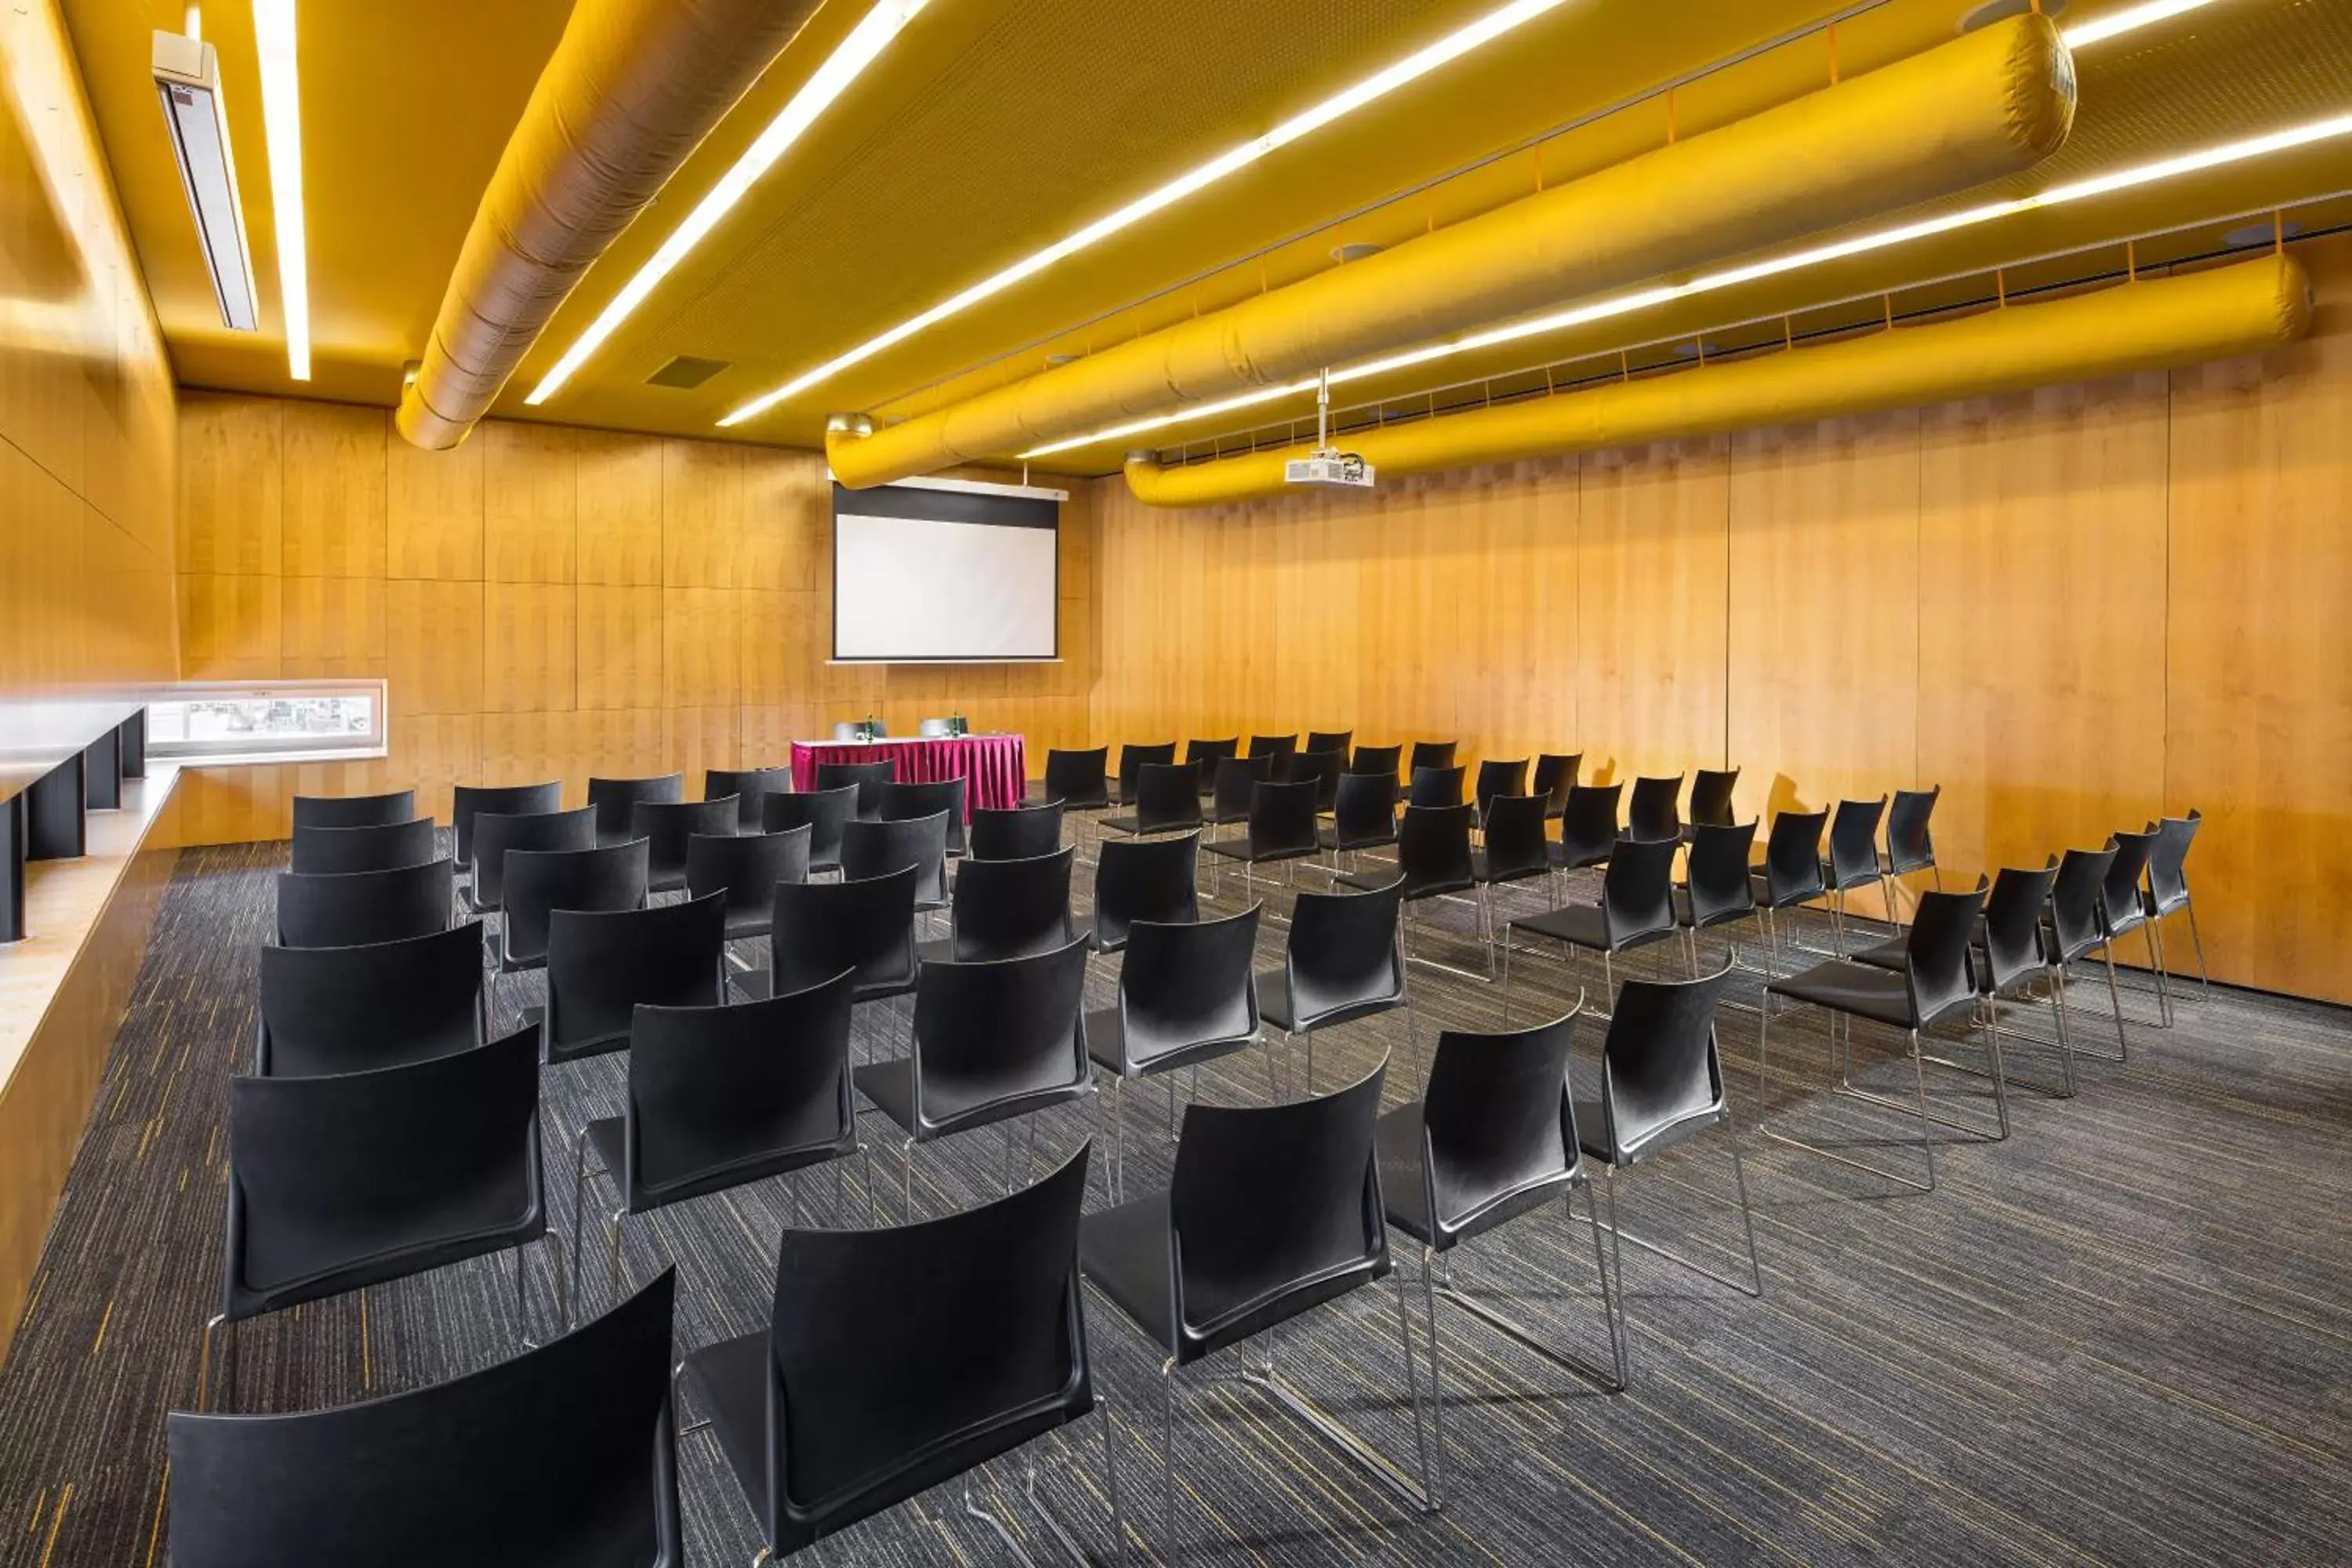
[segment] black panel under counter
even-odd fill
[[[87,850],[85,752],[77,752],[41,777],[19,796],[25,815],[26,859],[31,861],[80,858]]]
[[[25,866],[25,816],[22,794],[0,799],[0,944],[23,941],[27,934],[25,923],[26,885]]]
[[[147,710],[141,708],[125,719],[117,730],[121,756],[120,776],[124,779],[141,779],[146,777]]]
[[[92,810],[118,810],[122,805],[122,784],[121,731],[117,728],[107,730],[83,752],[87,808]]]

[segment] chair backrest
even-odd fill
[[[854,785],[826,790],[769,795],[763,800],[762,825],[769,833],[804,826],[811,830],[808,856],[811,869],[832,869],[839,868],[844,826],[855,816],[858,791]]]
[[[500,934],[500,958],[507,967],[527,967],[544,960],[548,951],[551,916],[557,910],[578,911],[625,911],[643,907],[650,891],[646,841],[640,839],[588,849],[510,851],[506,858],[507,885]]]
[[[341,947],[397,941],[447,930],[454,883],[452,861],[437,860],[421,865],[378,871],[320,875],[286,872],[277,875],[276,894],[278,944],[290,947]]]
[[[1936,858],[1928,823],[1940,795],[1940,784],[1928,791],[1897,790],[1894,795],[1885,823],[1887,858],[1892,874],[1899,876],[1936,867]]]
[[[317,1076],[399,1065],[471,1048],[484,1043],[482,927],[478,921],[436,933],[365,945],[310,948],[264,945],[260,951],[258,1043],[254,1070],[259,1076]]]
[[[1455,765],[1456,742],[1415,742],[1412,745],[1407,773],[1408,778],[1424,769],[1451,769]]]
[[[2041,940],[2042,917],[2058,877],[2060,861],[2053,856],[2043,868],[2004,868],[1998,873],[1983,910],[1983,955],[1986,972],[1976,976],[1979,990],[1997,995],[2047,973],[2048,958]]]
[[[676,773],[644,778],[590,778],[587,786],[587,801],[596,813],[596,827],[600,841],[611,842],[632,835],[635,807],[639,802],[675,803],[683,801],[683,773]]]
[[[2189,888],[2185,873],[2185,862],[2202,820],[2200,810],[2191,809],[2186,817],[2166,817],[2149,826],[2158,835],[2147,868],[2147,880],[2158,912],[2170,912],[2189,901]]]
[[[1474,886],[1471,837],[1475,808],[1468,804],[1444,806],[1406,805],[1398,827],[1397,863],[1403,882],[1402,896],[1409,900]]]
[[[949,779],[917,783],[891,783],[881,787],[879,808],[881,821],[909,821],[944,815],[946,853],[961,857],[964,853],[967,782],[962,776]]]
[[[1639,1159],[1664,1134],[1696,1119],[1727,1115],[1717,1026],[1717,1010],[1731,972],[1728,964],[1710,975],[1686,980],[1627,979],[1619,987],[1602,1051],[1601,1127],[1594,1130],[1611,1152],[1610,1163],[1621,1166]]]
[[[1581,1155],[1567,1076],[1578,1017],[1574,1011],[1560,1018],[1524,1029],[1488,1033],[1442,1030],[1431,1059],[1422,1112],[1422,1176],[1426,1211],[1441,1237],[1476,1234],[1541,1204],[1581,1173]]]
[[[1353,773],[1386,774],[1393,780],[1399,775],[1402,744],[1374,746],[1360,746],[1353,748],[1346,772]]]
[[[896,758],[887,757],[879,761],[866,763],[819,762],[814,779],[819,792],[854,786],[856,793],[854,817],[872,821],[878,817],[884,786],[896,780]]]
[[[733,795],[739,802],[739,830],[747,833],[761,832],[763,822],[764,798],[769,795],[793,792],[793,773],[789,764],[772,767],[733,770],[708,769],[705,775],[704,798],[709,801]]]
[[[895,992],[912,984],[917,965],[913,931],[918,871],[910,866],[876,878],[821,883],[781,883],[772,889],[771,936],[772,984],[775,994],[809,989],[845,969],[855,971],[860,991]]]
[[[1394,772],[1342,773],[1337,787],[1333,805],[1335,847],[1341,849],[1388,844],[1395,839],[1398,785]]]
[[[299,795],[293,796],[291,824],[298,836],[302,828],[349,828],[388,826],[408,822],[417,817],[414,789],[369,795],[324,797]]]
[[[1052,1175],[1013,1194],[925,1223],[879,1228],[784,1230],[779,1248],[768,1353],[765,1538],[781,1558],[1090,1411],[1093,1407],[1076,1244],[1089,1151],[1084,1147]]]
[[[914,1121],[919,1140],[991,1121],[1020,1109],[1035,1109],[1080,1095],[1092,1081],[1083,1025],[1087,944],[1074,941],[1059,948],[1025,957],[986,962],[924,962],[918,973],[912,1035]]]
[[[1023,859],[1053,853],[1062,846],[1065,803],[1055,798],[1039,805],[1000,808],[976,807],[971,809],[967,843],[968,853],[972,859]]]
[[[457,1378],[334,1409],[251,1416],[172,1412],[168,1426],[170,1562],[177,1568],[409,1568],[425,1563],[464,1568],[506,1563],[681,1566],[685,1561],[677,1480],[672,1391],[675,1270],[665,1269],[628,1300],[555,1342]]]
[[[1520,795],[1528,793],[1528,758],[1512,760],[1481,759],[1474,783],[1472,797],[1481,823],[1485,821],[1489,802],[1497,795]]]
[[[1756,907],[1749,868],[1758,824],[1754,819],[1738,825],[1694,824],[1687,858],[1685,879],[1693,927],[1703,928],[1746,916]]]
[[[290,868],[302,873],[327,874],[397,868],[439,858],[435,825],[430,818],[417,818],[395,824],[350,826],[297,826],[293,830]]]
[[[1028,956],[1066,947],[1074,938],[1069,890],[1076,847],[1066,847],[1040,857],[1011,860],[974,860],[966,865],[956,879],[951,904],[952,953],[958,962],[981,962]]]
[[[1450,765],[1443,768],[1417,767],[1412,770],[1406,794],[1406,804],[1411,806],[1450,807],[1464,803],[1464,768]]]
[[[1197,861],[1201,834],[1197,831],[1147,840],[1107,839],[1100,845],[1092,900],[1093,939],[1098,952],[1118,951],[1125,946],[1130,927],[1137,921],[1179,922],[1198,920]]]
[[[1906,962],[1914,1018],[1921,1027],[1975,1004],[1977,993],[1969,963],[1969,951],[1985,902],[1986,889],[1981,879],[1976,889],[1964,892],[1923,892],[1906,938]]]
[[[716,837],[736,834],[740,826],[740,804],[733,796],[698,802],[639,801],[633,806],[628,837],[646,840],[650,882],[657,889],[684,886],[689,839],[695,837]]]
[[[535,1239],[545,1229],[538,1107],[537,1030],[523,1030],[473,1050],[368,1071],[317,1077],[233,1077],[229,1088],[229,1214],[223,1311],[235,1321]]]
[[[1261,1026],[1253,967],[1262,907],[1255,904],[1236,915],[1215,920],[1170,923],[1140,921],[1130,927],[1119,976],[1120,1045],[1127,1073],[1180,1065],[1213,1047],[1256,1037]]]
[[[1580,776],[1582,753],[1540,753],[1536,757],[1530,786],[1530,792],[1547,800],[1547,816],[1557,819],[1563,815],[1570,791]]]
[[[1314,787],[1318,813],[1334,810],[1339,782],[1344,772],[1345,752],[1338,750],[1306,749],[1295,753],[1286,760],[1284,775],[1286,782],[1311,784]]]
[[[1224,825],[1247,820],[1256,785],[1272,778],[1278,759],[1268,753],[1242,758],[1222,758],[1215,763],[1209,820]]]
[[[562,785],[559,780],[516,786],[455,786],[453,794],[453,824],[456,835],[456,858],[460,868],[470,873],[474,866],[474,829],[477,815],[541,816],[561,812]]]
[[[912,867],[918,874],[916,900],[919,907],[941,908],[947,900],[946,859],[948,814],[942,811],[922,818],[883,821],[854,818],[845,825],[841,861],[842,873],[845,879],[866,879]]]
[[[1608,784],[1571,784],[1561,816],[1560,854],[1563,864],[1571,868],[1597,864],[1609,858],[1622,835],[1621,811],[1624,785],[1621,780]]]
[[[1378,890],[1349,895],[1297,891],[1285,954],[1285,970],[1294,1032],[1401,1005],[1406,993],[1401,923],[1402,878]]]
[[[1183,761],[1198,765],[1203,778],[1213,780],[1217,776],[1219,763],[1223,760],[1235,757],[1239,754],[1240,736],[1219,739],[1190,739],[1184,745]]]
[[[1169,1194],[1174,1272],[1171,1356],[1187,1363],[1387,1272],[1387,1240],[1373,1138],[1386,1061],[1358,1082],[1323,1097],[1263,1107],[1226,1107],[1192,1101],[1185,1110]]]
[[[2119,832],[2110,835],[2110,843],[2117,852],[2104,879],[2102,900],[2103,918],[2106,931],[2112,933],[2130,929],[2138,923],[2143,914],[2140,894],[2142,881],[2156,848],[2158,833],[2152,829],[2137,832]]]
[[[2064,851],[2050,900],[2051,923],[2059,958],[2069,963],[2098,945],[2104,935],[2103,900],[2105,880],[2117,851],[2112,846],[2097,850],[2073,848]]]
[[[1309,731],[1302,746],[1302,751],[1311,752],[1338,752],[1345,756],[1352,743],[1353,731]]]
[[[1118,777],[1120,801],[1132,805],[1139,785],[1141,772],[1146,766],[1171,764],[1176,761],[1176,742],[1140,744],[1123,744],[1120,749]]]
[[[1492,796],[1485,805],[1485,867],[1489,880],[1496,881],[1548,871],[1549,864],[1546,823],[1547,800],[1542,795],[1512,794]]]
[[[1107,764],[1108,750],[1108,746],[1083,750],[1049,750],[1044,777],[1045,791],[1048,797],[1061,800],[1070,809],[1092,809],[1105,807],[1108,802]]]
[[[1622,839],[1613,850],[1603,877],[1601,903],[1611,940],[1619,945],[1633,939],[1675,929],[1677,923],[1672,898],[1672,875],[1675,858],[1680,847],[1679,839]]]
[[[1884,795],[1874,800],[1841,799],[1832,816],[1829,831],[1829,887],[1836,889],[1866,885],[1877,879],[1879,868],[1876,836],[1887,802]]]
[[[638,1005],[631,1025],[623,1184],[632,1212],[740,1184],[850,1152],[856,1142],[849,1063],[855,973],[847,970],[811,988],[725,1006]]]
[[[1252,757],[1265,756],[1286,760],[1297,751],[1297,736],[1293,733],[1279,735],[1253,735],[1249,737],[1245,754]]]
[[[1633,782],[1628,806],[1627,836],[1635,839],[1649,840],[1680,837],[1679,801],[1683,784],[1683,774],[1665,776],[1637,776]]]
[[[1827,808],[1812,812],[1781,811],[1774,816],[1768,835],[1765,858],[1766,902],[1777,909],[1804,902],[1823,893],[1827,889],[1821,859],[1822,844],[1829,816]]]
[[[809,870],[809,847],[814,829],[804,826],[774,831],[690,837],[688,843],[685,886],[690,898],[723,896],[730,930],[739,930],[745,921],[765,922],[771,910],[773,888],[780,882],[806,882]]]
[[[1729,826],[1734,820],[1734,797],[1740,770],[1735,767],[1727,770],[1699,769],[1692,777],[1687,824],[1694,826]]]
[[[1312,779],[1286,783],[1261,782],[1254,791],[1248,814],[1248,844],[1253,856],[1258,858],[1311,855],[1318,851],[1318,784]]]
[[[488,910],[502,907],[506,855],[511,850],[592,849],[598,842],[597,816],[593,806],[572,811],[521,815],[482,813],[474,817],[472,896],[477,907]]]
[[[551,1064],[627,1047],[635,1008],[641,1004],[661,1006],[718,1006],[725,1000],[723,957],[726,902],[723,893],[684,901],[612,910],[555,910],[551,913],[547,951],[547,999],[542,1026],[547,1058]]]
[[[1192,764],[1153,763],[1143,766],[1138,776],[1131,800],[1139,830],[1145,832],[1178,830],[1201,825],[1199,771]]]

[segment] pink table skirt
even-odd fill
[[[1006,808],[1020,805],[1026,793],[1024,738],[1017,734],[985,734],[953,738],[883,740],[871,742],[793,742],[790,758],[795,791],[814,790],[818,765],[823,763],[860,763],[888,761],[894,763],[897,783],[929,783],[961,777],[967,780],[966,808]]]

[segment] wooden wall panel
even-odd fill
[[[579,583],[616,585],[659,585],[663,580],[662,531],[657,522],[662,506],[662,447],[659,442],[606,432],[572,432],[575,468],[576,573]]]
[[[575,707],[575,595],[569,584],[491,581],[484,585],[481,637],[484,658],[482,707],[485,711],[520,711],[570,709]]]
[[[387,584],[387,702],[392,712],[411,715],[473,713],[482,711],[484,692],[485,595],[481,583],[399,579]]]
[[[247,680],[274,679],[281,674],[282,602],[281,579],[274,575],[182,574],[179,578],[178,616],[182,630],[181,676],[196,680]]]
[[[426,452],[387,432],[384,444],[387,481],[387,573],[390,577],[442,581],[478,580],[483,576],[485,528],[483,460],[487,439],[472,439],[447,452]]]
[[[331,405],[289,403],[281,410],[282,574],[289,576],[383,577],[386,570],[386,479],[384,433],[389,416],[383,410]]]
[[[281,668],[299,668],[320,677],[382,678],[387,673],[387,583],[381,577],[288,576],[280,579],[281,619],[279,658]]]
[[[218,574],[276,574],[282,551],[282,405],[270,401],[189,394],[181,402],[177,569],[183,572]]]
[[[567,584],[574,580],[577,467],[574,433],[557,427],[497,422],[481,427],[485,525],[485,575],[492,581]]]

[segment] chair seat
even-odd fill
[[[1672,936],[1676,929],[1670,927],[1633,934],[1612,944],[1604,911],[1600,905],[1575,904],[1509,921],[1510,931],[1524,931],[1591,950],[1609,952],[1627,950]]]
[[[727,942],[767,938],[771,934],[772,913],[764,910],[745,910],[729,913],[723,928],[722,941]]]
[[[1707,929],[1754,917],[1756,910],[1752,905],[1728,909],[1712,913],[1705,922],[1696,924],[1696,929]],[[1683,927],[1694,927],[1691,896],[1687,887],[1677,887],[1671,891],[1676,922]]]
[[[1603,1132],[1608,1124],[1601,1102],[1580,1100],[1573,1107],[1580,1145],[1585,1156],[1621,1169],[1638,1161],[1708,1132],[1728,1119],[1728,1102],[1720,1100],[1713,1107],[1649,1131],[1634,1148],[1612,1151]]]
[[[913,1058],[902,1057],[854,1067],[852,1079],[858,1091],[888,1119],[919,1142],[940,1138],[1011,1120],[1076,1098],[1086,1091],[1086,1084],[1075,1084],[1013,1094],[992,1102],[958,1112],[951,1120],[917,1127],[914,1112]]]
[[[916,945],[916,953],[919,965],[927,963],[946,963],[954,961],[953,937],[919,940]]]
[[[1880,874],[1884,876],[1901,876],[1935,868],[1936,863],[1932,856],[1916,860],[1907,858],[1899,863],[1883,851],[1878,856]]]
[[[1117,1006],[1087,1012],[1086,1025],[1089,1056],[1101,1068],[1124,1076],[1142,1077],[1193,1066],[1238,1052],[1260,1042],[1261,1035],[1229,1036],[1195,1042],[1166,1050],[1145,1061],[1130,1064],[1123,1063],[1124,1036],[1120,1010]]]
[[[1403,995],[1352,1004],[1314,1017],[1302,1026],[1295,1020],[1286,970],[1276,969],[1259,973],[1255,978],[1261,1018],[1265,1023],[1293,1034],[1307,1029],[1329,1027],[1405,1005]]]
[[[1344,874],[1333,879],[1335,885],[1360,891],[1381,891],[1399,880],[1400,873],[1392,867],[1372,871]],[[1408,884],[1402,897],[1407,903],[1457,893],[1475,891],[1476,885],[1474,881],[1465,879],[1434,883]]]
[[[760,1499],[768,1496],[767,1428],[768,1381],[772,1375],[768,1331],[763,1331],[723,1341],[686,1354],[683,1376],[698,1410],[707,1415],[713,1434],[746,1498]]]
[[[1880,873],[1874,863],[1869,870],[1858,871],[1843,882],[1837,881],[1832,862],[1825,857],[1819,860],[1821,874],[1826,887],[1832,891],[1843,891],[1869,886],[1877,880]]]
[[[1549,865],[1523,865],[1507,868],[1498,874],[1490,870],[1489,856],[1486,850],[1478,849],[1472,852],[1473,881],[1481,884],[1496,884],[1548,876],[1552,868]]]
[[[1424,1152],[1423,1106],[1417,1101],[1390,1110],[1380,1117],[1375,1127],[1375,1146],[1387,1222],[1419,1241],[1442,1250],[1453,1247],[1456,1238],[1435,1226],[1429,1213],[1422,1167]]]
[[[1849,955],[1853,962],[1899,973],[1906,973],[1908,965],[1908,940],[1906,935],[1898,934],[1876,945]]]
[[[1609,850],[1587,850],[1571,857],[1569,847],[1556,840],[1548,843],[1548,858],[1553,869],[1583,869],[1604,865],[1610,858]]]
[[[1384,834],[1343,839],[1336,826],[1318,829],[1318,846],[1324,849],[1345,850],[1394,847],[1397,842],[1397,836],[1393,829]]]
[[[584,1130],[587,1142],[603,1170],[611,1176],[616,1188],[625,1193],[627,1185],[625,1169],[625,1119],[618,1116],[590,1121]]]
[[[1174,1343],[1170,1269],[1170,1208],[1168,1193],[1164,1190],[1083,1216],[1079,1237],[1080,1263],[1085,1274],[1159,1346],[1171,1349]]]
[[[773,994],[772,970],[763,967],[731,973],[728,978],[745,1000],[766,1000]],[[885,1000],[913,994],[917,986],[912,978],[901,983],[862,983],[854,985],[853,1005]]]
[[[1801,889],[1775,900],[1769,875],[1765,871],[1759,869],[1750,871],[1750,888],[1758,907],[1761,909],[1777,910],[1802,905],[1825,896],[1827,888]]]
[[[1766,991],[1903,1029],[1922,1026],[1914,1017],[1908,981],[1905,973],[1833,959],[1795,975],[1769,982]]]
[[[1316,853],[1314,849],[1303,847],[1276,850],[1255,851],[1246,839],[1206,843],[1202,847],[1204,851],[1228,859],[1260,864],[1308,857]]]

